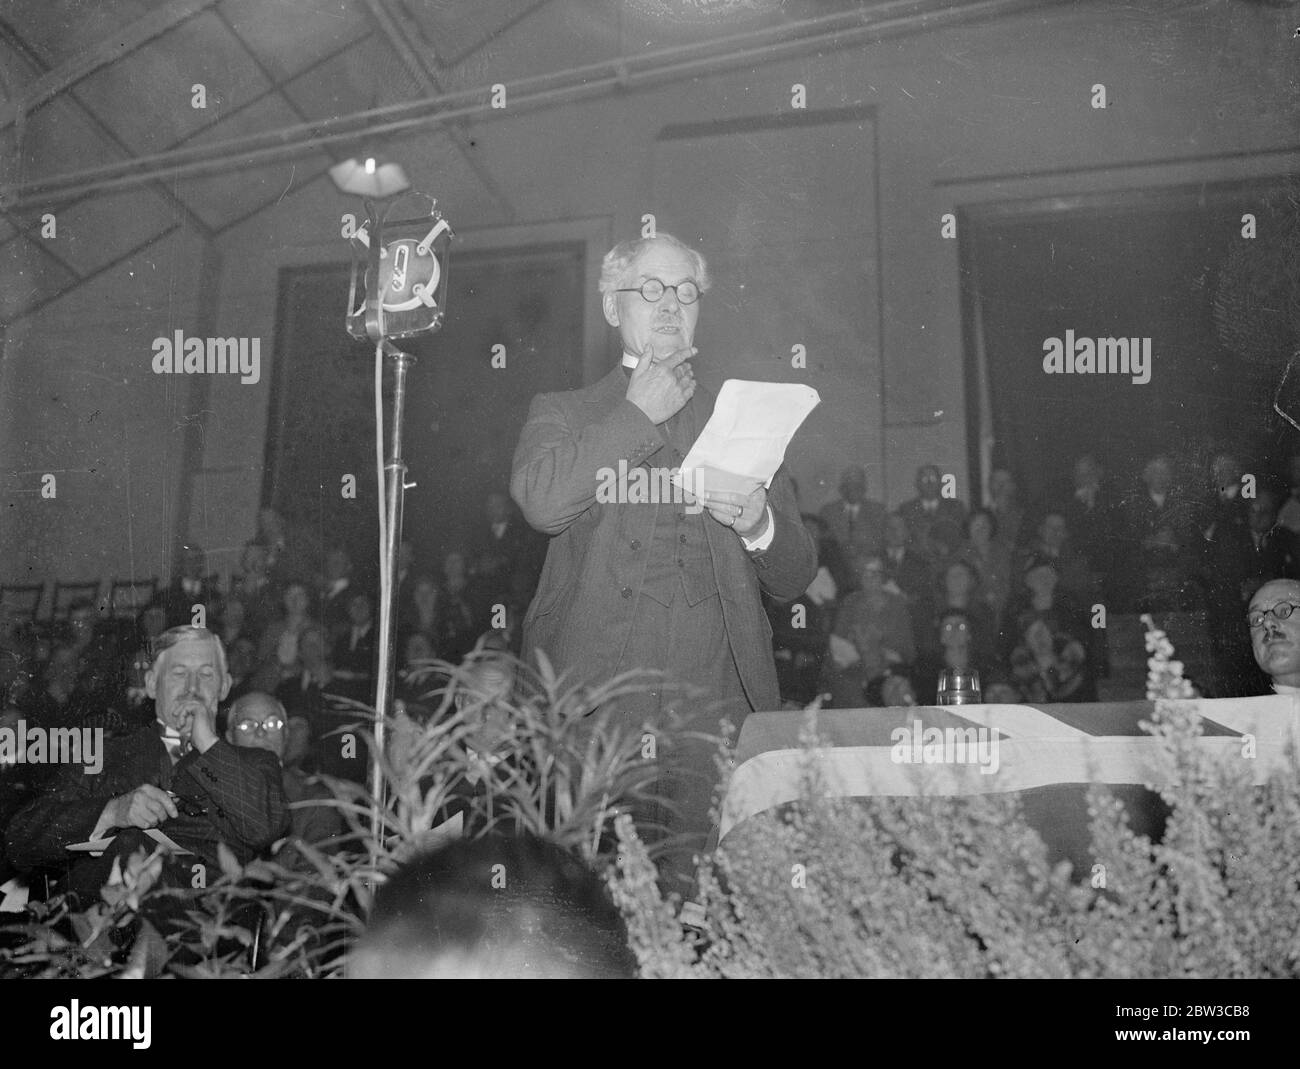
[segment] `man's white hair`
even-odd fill
[[[632,239],[618,243],[603,258],[598,291],[603,295],[621,287],[631,264],[642,252],[656,243],[663,243],[679,251],[691,261],[693,278],[702,294],[712,285],[706,261],[700,253],[670,234],[659,232],[655,237]]]
[[[210,640],[215,644],[217,664],[223,677],[228,673],[227,659],[223,644],[217,634],[205,628],[193,627],[188,624],[169,628],[153,640],[153,650],[152,669],[155,673],[159,672],[162,659],[166,652],[184,641],[199,640]]]

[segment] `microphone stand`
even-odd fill
[[[386,338],[382,342],[384,354],[393,361],[394,375],[391,452],[385,466],[386,526],[381,575],[387,577],[388,582],[381,582],[378,646],[375,741],[370,772],[371,818],[378,852],[384,842],[381,816],[383,784],[382,758],[385,751],[386,723],[393,702],[397,607],[395,594],[398,548],[400,544],[407,470],[402,454],[403,426],[407,372],[416,357],[399,349]]]

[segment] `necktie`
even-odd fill
[[[188,740],[184,740],[175,729],[163,726],[160,735],[173,765],[191,748]]]

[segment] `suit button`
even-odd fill
[[[684,534],[680,534],[679,539],[680,543],[685,544],[687,541],[687,536]]]
[[[630,587],[624,587],[621,592],[622,597],[626,599],[631,598],[633,593]]]
[[[641,542],[638,540],[633,540],[630,544],[630,548],[635,551],[641,549]]]
[[[682,558],[677,558],[677,562],[676,562],[679,567],[684,567],[684,562]]]

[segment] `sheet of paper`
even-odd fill
[[[152,828],[146,829],[145,834],[157,842],[170,852],[179,855],[187,855],[193,853],[178,844],[158,828]]]
[[[817,391],[806,385],[728,379],[718,393],[712,416],[682,462],[682,470],[675,481],[686,490],[723,490],[750,493],[759,485],[770,488],[772,478],[784,459],[786,448],[804,419],[821,400]]]

